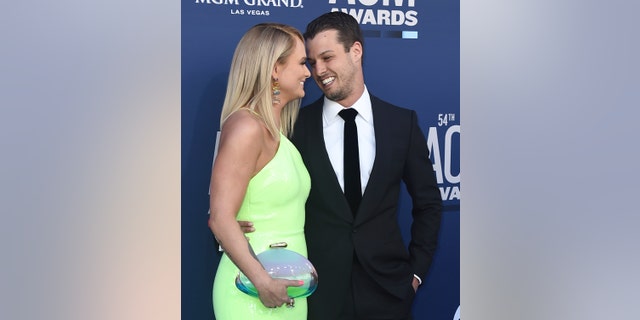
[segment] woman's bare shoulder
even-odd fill
[[[264,138],[265,132],[265,126],[262,120],[253,113],[248,110],[243,108],[235,112],[229,116],[222,127],[221,138],[237,144],[247,145],[260,144]]]

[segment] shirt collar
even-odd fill
[[[350,107],[356,110],[360,116],[364,119],[365,122],[372,124],[373,122],[372,112],[371,101],[366,85],[365,85],[363,93],[359,99]],[[341,117],[337,114],[345,108],[335,101],[329,100],[325,95],[324,99],[323,110],[323,121],[325,125],[330,125]]]

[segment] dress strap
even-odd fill
[[[262,116],[258,113],[252,108],[248,107],[243,107],[241,108],[240,109],[240,110],[244,110],[243,109],[248,111],[253,115],[261,119],[262,119]]]

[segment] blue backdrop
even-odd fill
[[[191,0],[182,2],[182,223],[182,319],[214,319],[211,298],[212,285],[219,257],[214,239],[207,225],[208,215],[208,191],[215,141],[230,63],[235,46],[246,30],[257,23],[271,21],[291,24],[303,32],[307,23],[324,12],[339,10],[349,13],[358,19],[365,34],[365,82],[371,93],[391,103],[416,110],[424,133],[427,138],[444,205],[443,218],[438,250],[428,276],[418,292],[414,306],[415,319],[453,319],[460,302],[459,212],[460,188],[459,149],[460,145],[459,80],[459,1],[408,0]],[[406,240],[409,232],[411,202],[408,194],[402,191],[399,220]],[[318,98],[322,94],[311,79],[306,83],[304,105]]]

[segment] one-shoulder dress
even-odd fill
[[[269,249],[269,244],[286,241],[288,249],[307,257],[306,241],[304,235],[305,205],[310,189],[310,177],[297,148],[281,133],[279,146],[275,156],[267,163],[265,167],[250,180],[243,202],[237,216],[237,220],[253,221],[256,232],[246,234],[255,253],[258,254]],[[307,320],[307,298],[295,298],[295,308],[284,307],[272,308],[265,307],[258,298],[247,295],[235,287],[235,280],[239,270],[224,252],[215,275],[213,287],[213,307],[216,320],[266,320],[270,319],[295,320]]]

